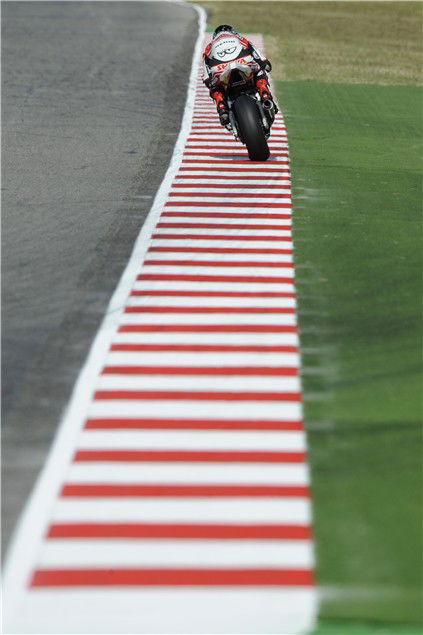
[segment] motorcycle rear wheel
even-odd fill
[[[254,99],[246,95],[241,95],[235,101],[233,107],[239,130],[241,140],[247,147],[249,158],[254,161],[264,161],[268,159],[270,154],[263,126],[260,117],[259,111]]]

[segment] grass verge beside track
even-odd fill
[[[422,28],[423,6],[421,2],[397,1],[308,1],[260,1],[228,2],[223,1],[200,2],[210,13],[209,25],[214,28],[221,23],[231,24],[244,33],[255,32],[264,33],[266,51],[273,64],[272,78],[280,80],[313,80],[329,82],[399,84],[419,84],[422,80]]]
[[[420,88],[329,84],[313,82],[277,83],[289,131],[294,191],[294,234],[296,249],[297,279],[306,404],[312,474],[319,583],[324,591],[321,617],[413,622],[420,621],[421,531],[421,470],[420,465],[421,357],[421,269]]]

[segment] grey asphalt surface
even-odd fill
[[[197,15],[192,7],[162,2],[2,2],[2,211],[2,422],[2,539],[5,546],[46,455],[74,383],[169,162],[180,125],[197,29]]]

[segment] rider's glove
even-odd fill
[[[272,68],[271,62],[266,58],[267,59],[262,59],[258,53],[253,48],[252,53],[252,54],[254,58],[259,65],[261,69],[267,72],[271,72]]]

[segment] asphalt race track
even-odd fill
[[[167,167],[179,129],[193,49],[197,33],[197,15],[192,8],[163,2],[12,2],[2,6],[3,136],[2,346],[3,352],[3,545],[7,543],[21,508],[45,459],[59,419],[111,295],[130,254],[132,246]]]

